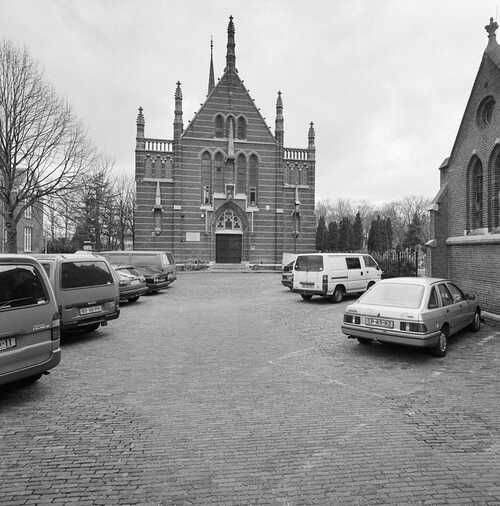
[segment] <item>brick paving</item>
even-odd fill
[[[500,422],[499,383],[500,329],[484,326],[479,333],[462,332],[451,341],[447,357],[439,360],[419,350],[383,345],[362,346],[340,334],[340,319],[347,302],[336,305],[319,299],[305,302],[281,286],[277,274],[185,274],[167,291],[122,308],[121,318],[95,333],[65,340],[61,365],[30,388],[6,388],[0,392],[0,504],[132,504],[205,505],[260,504],[285,505],[339,504],[358,505],[387,504],[471,504],[500,505]]]

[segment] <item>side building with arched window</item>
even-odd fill
[[[492,18],[485,28],[488,34],[488,41],[450,156],[444,160],[440,167],[440,188],[432,204],[431,212],[431,233],[433,237],[428,243],[427,270],[430,275],[450,278],[458,282],[469,292],[477,295],[481,306],[485,311],[500,315],[500,216],[500,46],[496,40],[497,23]]]
[[[315,249],[315,134],[313,124],[304,126],[304,148],[289,148],[284,145],[283,103],[281,93],[277,95],[274,131],[269,127],[246,87],[236,67],[234,22],[230,17],[227,33],[226,67],[218,83],[213,77],[213,58],[211,53],[207,98],[186,126],[183,120],[181,83],[176,84],[172,140],[145,136],[145,120],[142,107],[137,117],[136,160],[135,173],[137,196],[134,249],[170,250],[180,263],[194,259],[204,262],[280,264],[283,252],[309,252]]]

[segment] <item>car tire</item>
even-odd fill
[[[293,291],[293,287],[289,287],[289,290],[292,291]]]
[[[370,345],[372,342],[372,340],[370,339],[358,337],[357,339],[358,339],[359,344],[366,345]]]
[[[127,299],[129,303],[135,303],[139,298],[139,296],[133,296],[135,297],[131,297]]]
[[[480,330],[481,326],[481,322],[480,311],[475,311],[473,319],[470,325],[470,330],[474,332],[476,332]]]
[[[446,327],[444,327],[443,329],[442,327],[439,337],[438,342],[435,347],[431,349],[431,353],[436,357],[443,357],[446,355],[448,343],[448,331]]]
[[[341,303],[344,297],[344,291],[342,287],[337,286],[334,291],[332,296],[332,300],[336,303]]]
[[[302,299],[306,301],[307,301],[311,300],[312,296],[313,295],[305,294],[301,294]]]

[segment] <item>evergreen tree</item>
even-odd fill
[[[412,249],[416,247],[416,245],[421,244],[422,240],[422,223],[418,214],[419,213],[414,213],[411,223],[408,226],[403,245],[406,248],[410,248]]]
[[[336,221],[333,221],[329,223],[328,228],[328,236],[327,247],[328,251],[337,251],[338,247],[338,226]]]
[[[361,218],[359,211],[358,211],[355,217],[354,223],[352,227],[351,243],[350,248],[351,250],[356,251],[361,250],[363,246],[363,230]]]
[[[393,234],[392,225],[390,217],[385,218],[385,228],[386,244],[386,248],[384,249],[392,249],[393,238]]]
[[[376,220],[372,220],[369,231],[368,236],[367,248],[369,252],[375,252],[376,250],[376,230],[377,224]]]
[[[349,251],[351,244],[352,227],[348,217],[344,216],[341,221],[339,227],[338,246],[338,250],[344,252]]]
[[[327,231],[325,223],[325,216],[320,216],[317,227],[316,232],[316,250],[320,251],[324,251],[327,246],[326,241],[327,243]]]

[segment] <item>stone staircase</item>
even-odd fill
[[[247,263],[216,263],[208,267],[208,272],[223,272],[228,273],[226,272],[239,273],[248,273],[252,272],[252,271]]]

